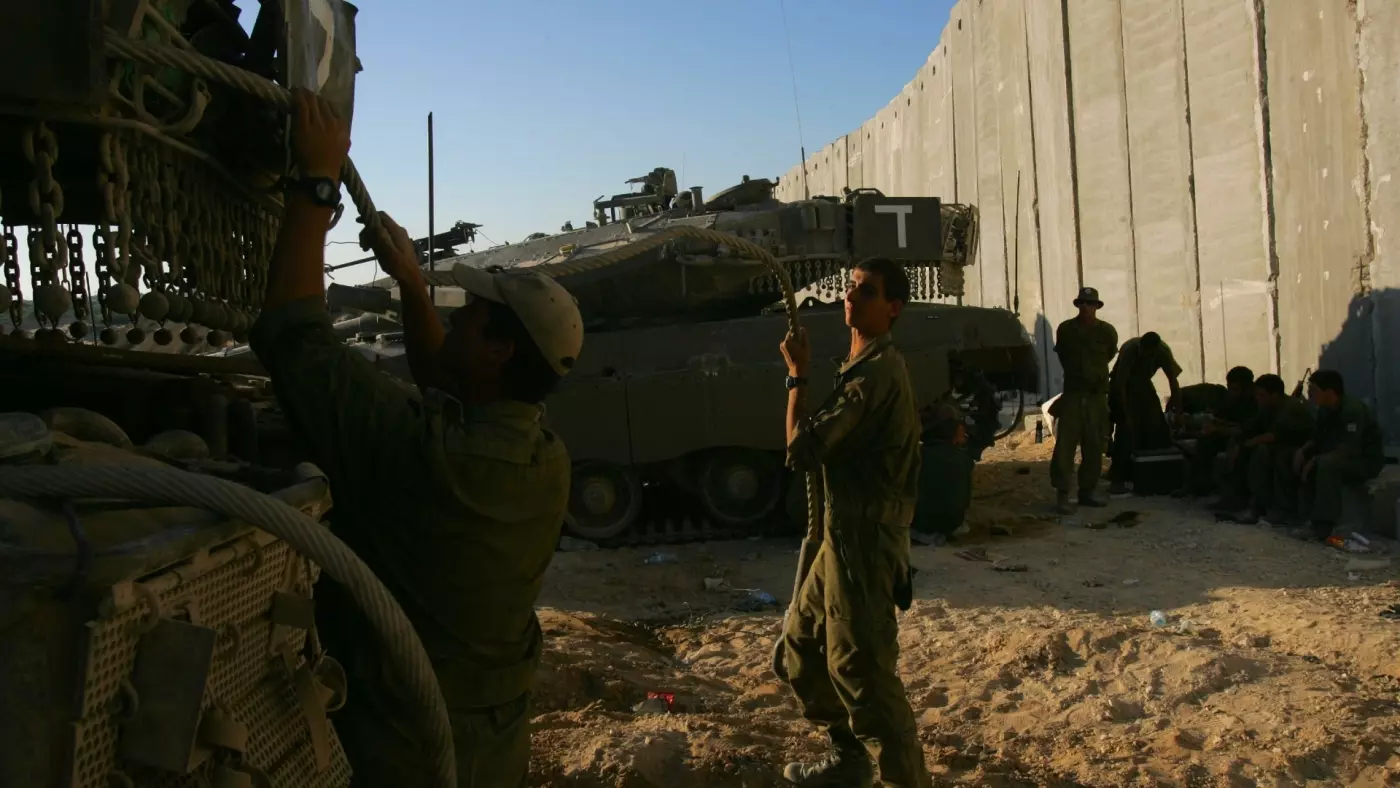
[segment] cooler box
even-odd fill
[[[1161,449],[1135,452],[1132,458],[1133,466],[1133,490],[1136,495],[1168,495],[1183,486],[1186,480],[1187,468],[1185,457],[1179,448],[1173,447]]]

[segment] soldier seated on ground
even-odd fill
[[[1336,370],[1320,370],[1313,374],[1309,383],[1309,396],[1317,407],[1316,438],[1304,444],[1294,455],[1293,467],[1301,484],[1300,489],[1303,499],[1302,513],[1310,520],[1310,528],[1299,532],[1299,537],[1325,540],[1330,536],[1342,513],[1342,495],[1345,486],[1361,484],[1377,476],[1385,462],[1379,428],[1369,408],[1359,400],[1346,395],[1343,377]]]
[[[1187,484],[1178,494],[1201,496],[1209,494],[1216,487],[1217,461],[1257,413],[1258,407],[1256,400],[1253,371],[1240,365],[1227,372],[1227,384],[1224,397],[1214,397],[1195,432],[1195,444],[1191,452],[1190,472]],[[1194,404],[1186,393],[1197,386],[1181,389],[1180,401],[1187,412],[1200,413],[1189,409]],[[1197,384],[1204,387],[1215,384]]]
[[[921,413],[924,429],[921,437],[922,449],[917,502],[912,527],[914,532],[928,536],[933,544],[947,542],[962,525],[970,502],[974,460],[965,448],[967,440],[961,411],[950,403],[942,402],[927,408]]]
[[[949,357],[948,363],[951,388],[951,398],[956,406],[969,409],[973,417],[974,426],[966,441],[966,453],[975,461],[980,461],[983,451],[995,442],[999,421],[1000,407],[996,397],[996,390],[980,369],[967,365],[958,359]]]
[[[1311,439],[1313,425],[1312,415],[1303,402],[1286,394],[1283,380],[1277,374],[1260,375],[1254,384],[1256,415],[1241,427],[1227,451],[1221,478],[1221,497],[1211,509],[1231,516],[1236,522],[1253,523],[1267,516],[1270,522],[1287,523],[1296,509],[1296,481],[1293,477],[1292,460],[1297,450]]]

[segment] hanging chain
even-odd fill
[[[83,237],[76,224],[70,226],[66,241],[68,251],[67,270],[72,296],[72,307],[75,320],[69,326],[70,335],[75,339],[82,339],[87,335],[88,325],[84,322],[90,313],[89,295],[87,291],[87,274],[83,259]]]
[[[21,285],[21,268],[19,258],[17,238],[13,226],[7,223],[3,226],[3,242],[5,285],[8,291],[10,316],[15,332],[22,328],[24,300]]]
[[[53,166],[58,160],[58,139],[43,121],[26,128],[22,138],[23,151],[28,162],[34,166],[34,174],[29,187],[29,207],[38,220],[38,227],[31,226],[28,240],[32,286],[34,290],[35,315],[41,326],[56,328],[59,320],[72,306],[72,296],[58,281],[58,275],[66,272],[64,267],[68,261],[67,240],[58,232],[57,220],[63,214],[64,198],[62,187],[53,177]]]

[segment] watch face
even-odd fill
[[[336,195],[337,190],[332,182],[325,180],[320,180],[315,185],[315,190],[316,196],[319,200],[327,202],[333,201]]]

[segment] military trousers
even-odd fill
[[[1315,523],[1336,524],[1342,517],[1344,488],[1349,485],[1358,485],[1378,475],[1380,468],[1366,462],[1361,457],[1349,457],[1329,454],[1314,457],[1314,467],[1301,486],[1303,512]]]
[[[1239,462],[1243,464],[1243,474],[1251,508],[1258,514],[1272,513],[1287,516],[1296,514],[1298,507],[1298,489],[1299,481],[1293,467],[1293,459],[1299,447],[1276,443],[1260,445],[1248,450],[1242,450]]]
[[[1111,419],[1113,423],[1113,436],[1111,454],[1110,480],[1114,482],[1127,482],[1132,480],[1133,456],[1138,451],[1167,448],[1172,445],[1170,429],[1167,423],[1158,394],[1150,385],[1129,385],[1126,396],[1126,406],[1116,402],[1111,409]]]
[[[829,530],[802,585],[797,604],[785,620],[783,636],[786,677],[807,719],[825,729],[838,751],[863,745],[877,763],[883,784],[889,788],[927,788],[931,784],[910,703],[897,673],[898,649],[896,607],[907,607],[910,599],[909,528],[864,522]]]
[[[1200,495],[1208,494],[1217,487],[1218,481],[1228,488],[1221,491],[1229,494],[1237,491],[1228,489],[1230,466],[1227,462],[1224,470],[1226,479],[1217,479],[1218,461],[1229,447],[1232,440],[1227,436],[1219,433],[1211,433],[1197,438],[1190,462],[1190,476],[1188,485],[1191,492]]]
[[[347,706],[331,718],[353,770],[352,788],[431,786],[433,778],[422,734],[407,715],[412,711],[396,698],[391,700],[377,687],[370,687],[352,680],[347,693]],[[526,785],[530,757],[529,694],[490,708],[455,708],[449,699],[448,713],[453,729],[458,788],[516,788]]]
[[[1108,399],[1106,395],[1080,394],[1065,393],[1056,401],[1053,414],[1056,418],[1055,441],[1050,469],[1052,485],[1060,492],[1073,491],[1076,450],[1080,455],[1080,465],[1078,471],[1077,488],[1080,493],[1091,493],[1096,486],[1102,473],[1102,463],[1109,423]]]
[[[920,463],[918,497],[912,528],[922,533],[950,536],[963,524],[970,501],[974,460],[963,448],[940,442],[923,443]]]

